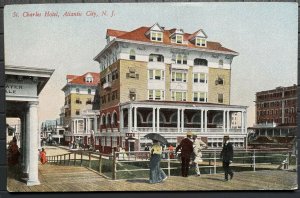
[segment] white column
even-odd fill
[[[123,108],[121,108],[120,111],[119,124],[120,130],[118,131],[122,131],[122,130],[124,127],[124,117]]]
[[[229,132],[230,124],[229,119],[230,121],[229,112],[228,110],[227,113],[227,117],[226,115],[227,119],[227,132]]]
[[[22,167],[23,169],[21,170],[25,170],[26,156],[26,115],[24,114],[22,118],[21,125],[22,126],[21,133],[22,134],[21,138],[22,138],[21,140],[22,144],[20,145],[22,149]]]
[[[241,131],[243,134],[244,130],[244,115],[242,110],[241,112]]]
[[[204,114],[204,110],[202,108],[201,111],[201,132],[203,132],[203,125],[204,119],[203,118]]]
[[[159,132],[160,122],[159,118],[160,120],[160,108],[157,108],[157,124],[156,122],[157,126],[157,132]]]
[[[225,125],[226,127],[226,112],[227,111],[223,110],[223,131],[225,134],[226,130],[224,129],[226,129]]]
[[[134,107],[134,131],[137,131],[137,107]]]
[[[26,134],[25,139],[26,137],[25,145],[26,143],[25,150],[25,162],[24,166],[25,164],[24,172],[28,174],[29,173],[29,169],[30,157],[29,159],[30,153],[29,155],[30,149],[29,151],[30,147],[30,123],[31,125],[30,120],[30,116],[29,107],[26,113]]]
[[[156,118],[155,113],[155,108],[153,108],[152,116],[152,120],[153,134],[155,131],[155,116]]]
[[[207,120],[208,122],[207,117],[207,110],[204,111],[204,115],[205,121],[204,120],[205,128],[205,132],[207,132]]]
[[[245,111],[244,114],[245,114],[244,117],[244,132],[247,133],[247,111]]]
[[[130,106],[128,110],[128,131],[131,132],[132,130],[132,106]]]
[[[180,131],[180,109],[178,109],[177,112],[177,130],[179,134]]]
[[[31,186],[34,185],[38,185],[40,184],[38,176],[38,144],[36,140],[37,140],[38,130],[38,103],[36,102],[30,102],[29,105],[30,128],[28,132],[29,140],[29,177],[27,183],[27,185]]]
[[[181,131],[183,134],[184,130],[184,109],[182,109],[181,114]]]

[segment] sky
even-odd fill
[[[81,75],[89,71],[94,72],[100,72],[99,65],[93,58],[106,46],[105,36],[107,28],[128,31],[144,26],[151,26],[157,22],[166,29],[181,28],[188,33],[192,33],[201,28],[207,35],[209,41],[220,42],[223,46],[239,53],[233,60],[231,74],[231,105],[248,105],[248,126],[252,126],[255,122],[255,93],[261,91],[275,88],[279,86],[291,86],[297,83],[298,10],[297,3],[141,3],[137,4],[72,4],[20,5],[6,6],[4,10],[5,60],[5,65],[25,66],[55,69],[54,73],[42,91],[39,96],[39,122],[46,120],[59,118],[60,109],[64,103],[64,94],[61,89],[66,83],[66,74]],[[58,17],[45,17],[45,12],[52,12],[58,14]],[[81,16],[64,16],[65,12],[81,13]],[[97,17],[86,15],[95,12]]]

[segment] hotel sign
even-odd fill
[[[6,96],[37,96],[37,85],[35,84],[31,84],[13,83],[6,83],[5,87],[6,91]]]

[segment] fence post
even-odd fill
[[[74,152],[74,167],[76,164],[76,152]]]
[[[256,169],[256,165],[255,158],[256,160],[255,156],[256,158],[255,153],[255,148],[253,151],[253,170],[255,173]]]
[[[70,166],[71,161],[70,157],[71,159],[71,153],[69,153],[68,156],[68,165]]]
[[[214,151],[214,174],[216,174],[216,151]]]
[[[91,168],[91,152],[89,152],[89,168]]]
[[[66,158],[66,154],[64,154],[64,164],[65,166]]]
[[[112,179],[115,180],[116,180],[116,155],[114,150],[113,152],[113,160],[112,175]]]
[[[168,153],[168,175],[170,178],[170,167],[171,169],[170,162],[170,150]]]
[[[81,159],[80,166],[82,166],[83,162],[83,154],[81,150]]]
[[[99,173],[102,174],[102,155],[100,152],[99,157]]]

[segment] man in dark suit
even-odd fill
[[[233,147],[231,143],[229,141],[229,136],[224,136],[223,141],[223,148],[221,152],[220,158],[222,159],[224,172],[225,174],[225,181],[228,181],[228,173],[230,176],[230,181],[233,177],[233,173],[230,167],[231,162],[232,164],[233,158]]]
[[[177,153],[180,148],[181,152],[181,159],[182,163],[181,166],[182,176],[184,177],[188,177],[189,168],[190,158],[191,160],[191,155],[193,152],[193,140],[191,139],[192,135],[192,132],[188,132],[187,135],[187,137],[182,140],[180,144],[176,147],[175,154]]]

